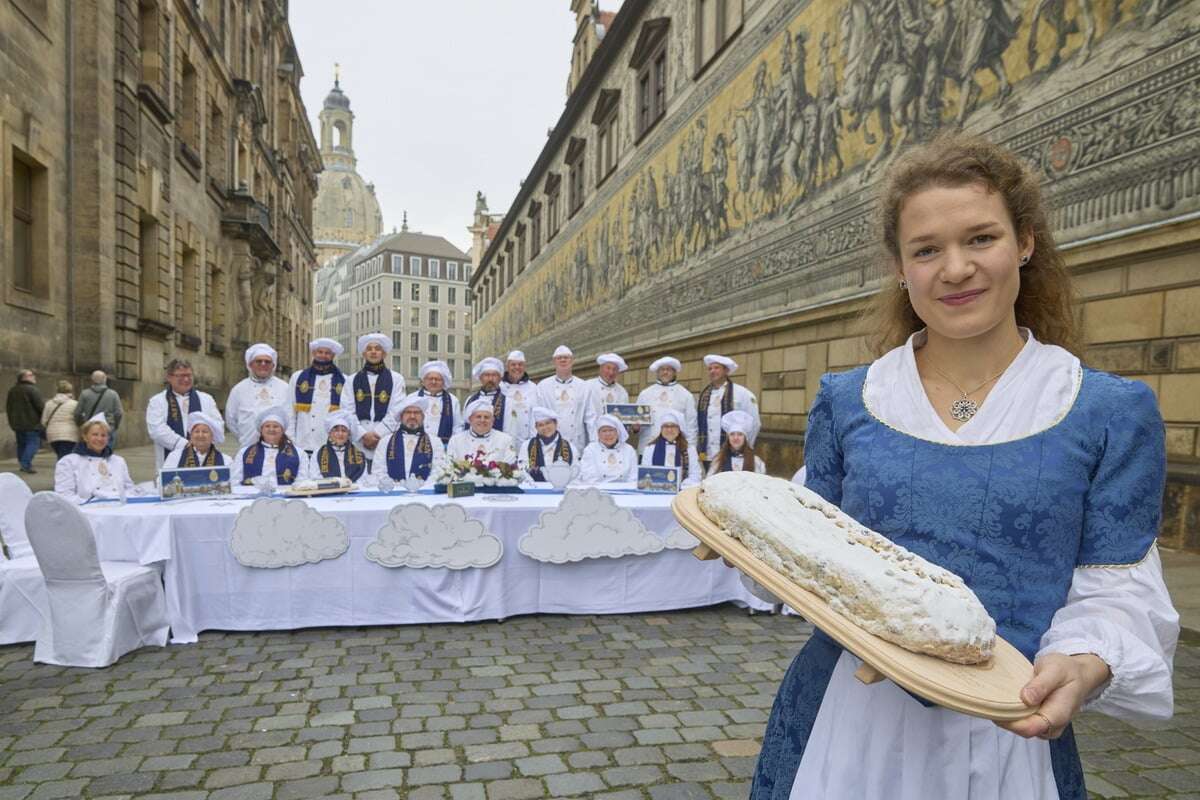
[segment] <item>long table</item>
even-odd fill
[[[759,609],[770,608],[745,590],[736,572],[717,561],[699,561],[688,550],[670,549],[647,555],[592,559],[564,564],[542,563],[519,552],[518,541],[537,522],[542,512],[557,508],[563,495],[549,491],[517,495],[485,495],[449,500],[444,495],[367,493],[302,500],[320,513],[340,519],[349,534],[349,549],[339,557],[297,567],[253,568],[241,565],[229,548],[236,515],[252,501],[246,498],[163,502],[93,503],[83,507],[94,529],[101,559],[162,565],[173,643],[194,643],[200,631],[211,629],[238,631],[495,620],[530,613],[601,614],[672,610],[732,601]],[[383,567],[363,555],[395,506],[405,503],[442,504],[457,503],[504,543],[502,559],[492,567],[466,569]],[[611,495],[618,506],[629,509],[649,531],[665,539],[677,527],[670,510],[671,496],[618,491]]]

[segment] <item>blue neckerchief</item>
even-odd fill
[[[311,411],[317,376],[329,374],[333,376],[330,388],[329,411],[339,410],[341,394],[345,381],[344,374],[331,362],[320,362],[314,360],[311,366],[300,372],[295,389],[294,408],[297,413]]]
[[[573,460],[570,446],[564,438],[557,434],[548,440],[538,435],[530,439],[528,446],[528,462],[531,466],[528,473],[536,481],[545,481],[541,468],[545,466],[544,449],[554,443],[556,437],[559,441],[558,446],[553,449],[553,461],[560,461],[571,464]]]
[[[685,453],[687,446],[681,434],[676,440],[674,444],[675,449],[674,466],[682,471],[680,480],[686,480],[688,476],[688,460]],[[652,455],[652,465],[657,466],[666,466],[665,461],[665,448],[669,444],[663,436],[659,435],[654,441],[654,449]]]
[[[204,463],[200,463],[195,450],[190,443],[185,446],[180,458],[178,468],[186,468],[220,466],[224,465],[223,455],[215,446],[210,446],[209,452],[205,456]]]
[[[697,449],[700,459],[706,460],[708,436],[708,408],[713,388],[710,383],[701,393],[698,403],[698,426]],[[732,380],[726,380],[725,391],[721,399],[721,417],[733,409],[734,385]],[[723,429],[720,433],[720,444],[724,445],[727,437]]]
[[[186,438],[184,431],[184,420],[174,393],[169,386],[165,393],[167,405],[167,425],[180,437]],[[194,388],[188,391],[188,413],[202,411],[201,401],[198,393]],[[170,454],[172,448],[164,448],[164,457]]]
[[[322,477],[341,477],[341,468],[334,446],[328,442],[318,449],[317,457],[318,467]],[[346,477],[356,482],[365,470],[365,457],[363,453],[348,442],[345,447],[346,453]]]
[[[451,397],[447,392],[443,390],[440,395],[433,395],[427,392],[423,388],[418,391],[419,396],[441,397],[442,401],[442,406],[438,430],[438,437],[445,446],[453,433],[453,407]]]
[[[364,368],[354,375],[353,384],[356,416],[360,421],[377,422],[382,421],[386,415],[389,401],[392,395],[393,380],[391,371],[384,363],[373,369],[374,365],[364,364]],[[370,388],[368,373],[377,374],[374,391]]]
[[[498,388],[493,394],[489,394],[482,391],[477,392],[468,398],[467,405],[479,398],[484,397],[489,397],[492,399],[494,415],[494,421],[493,426],[495,430],[503,431],[504,416],[506,405],[506,396]]]
[[[411,474],[424,480],[428,479],[431,471],[433,455],[430,439],[423,428],[415,434],[400,428],[391,437],[385,456],[388,476],[395,480],[404,480]],[[405,468],[404,460],[403,435],[416,436],[417,442],[410,464]]]
[[[275,463],[276,476],[278,485],[291,485],[299,475],[300,463],[299,454],[290,440],[286,439],[279,445]],[[243,455],[243,484],[249,485],[252,478],[260,477],[265,459],[265,446],[260,441],[248,447]]]
[[[112,455],[112,450],[110,445],[106,444],[102,451],[98,453],[89,449],[84,442],[78,442],[72,452],[85,457],[93,457],[106,459]]]

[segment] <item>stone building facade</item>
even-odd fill
[[[704,353],[722,351],[743,364],[739,379],[758,394],[765,424],[760,447],[773,474],[788,475],[801,461],[806,418],[820,374],[869,362],[859,313],[884,276],[872,219],[877,179],[897,151],[943,127],[960,125],[1014,148],[1039,170],[1078,295],[1086,364],[1143,380],[1156,391],[1167,426],[1169,482],[1162,538],[1166,544],[1200,547],[1200,187],[1200,3],[1018,2],[1012,18],[998,2],[888,3],[877,0],[626,0],[589,63],[473,278],[476,314],[475,347],[480,354],[524,348],[534,370],[547,367],[553,347],[565,341],[584,361],[613,348],[628,359],[627,389],[644,386],[648,362],[666,352],[681,358],[685,384],[700,389]]]
[[[223,400],[229,386],[246,375],[241,351],[249,341],[266,340],[278,347],[281,373],[304,361],[311,332],[312,277],[316,267],[310,215],[321,163],[298,88],[302,72],[282,0],[195,3],[184,0],[104,0],[80,4],[58,0],[13,0],[0,4],[0,98],[0,265],[0,370],[8,376],[25,367],[36,369],[44,392],[65,376],[80,389],[93,369],[105,369],[127,408],[122,444],[148,442],[142,417],[149,396],[162,387],[162,368],[171,357],[191,360],[200,387]]]
[[[326,97],[319,115],[320,131],[320,155],[324,168],[318,179],[319,185],[313,209],[313,224],[319,265],[324,265],[340,256],[351,254],[361,246],[374,242],[382,234],[383,220],[374,185],[365,181],[357,172],[357,161],[353,148],[354,114],[350,111],[350,99],[342,90],[336,77],[334,85]]]
[[[393,341],[392,368],[403,375],[411,388],[415,388],[421,364],[438,358],[447,362],[455,378],[454,392],[462,397],[469,386],[472,363],[472,311],[468,296],[468,283],[471,273],[470,257],[442,237],[401,230],[324,267],[318,275],[317,333],[338,340],[347,350],[337,361],[339,368],[348,373],[359,368],[361,360],[354,349],[359,335],[378,331],[388,334]]]

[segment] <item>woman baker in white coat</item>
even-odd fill
[[[362,476],[366,474],[369,467],[369,461],[364,451],[355,446],[354,442],[361,438],[358,422],[350,411],[340,410],[327,415],[324,422],[327,432],[327,442],[312,453],[308,466],[308,474],[311,479],[346,477],[353,482],[358,482]]]
[[[738,410],[734,410],[722,415],[721,427],[726,436],[726,440],[718,454],[709,467],[707,475],[711,476],[720,472],[733,471],[753,471],[760,474],[766,474],[766,466],[764,461],[756,455],[748,439],[748,432],[753,428],[753,419],[748,413]],[[803,479],[795,481],[803,484]]]
[[[235,485],[250,485],[254,479],[263,475],[273,476],[277,486],[288,486],[299,480],[308,478],[308,459],[305,453],[296,446],[286,433],[287,413],[282,407],[273,407],[260,412],[257,421],[260,440],[239,450],[231,467],[231,482]]]
[[[226,465],[226,458],[216,447],[224,441],[223,426],[205,412],[190,412],[186,419],[186,441],[177,446],[164,460],[163,469],[194,468],[201,467],[222,466]]]
[[[122,496],[133,496],[139,493],[131,478],[125,461],[121,456],[113,454],[109,445],[109,427],[104,413],[98,413],[81,426],[81,440],[72,452],[58,461],[55,470],[55,492],[78,505],[93,499],[116,499]]]
[[[628,434],[623,424],[613,416],[605,414],[596,419],[597,441],[589,443],[584,449],[581,459],[581,471],[580,478],[583,483],[635,482],[637,478],[638,460],[636,452],[627,442]]]
[[[681,470],[680,483],[681,488],[697,485],[701,481],[703,474],[696,449],[687,439],[682,430],[683,418],[679,412],[669,409],[660,413],[659,420],[660,432],[643,451],[641,458],[641,466],[670,466]]]

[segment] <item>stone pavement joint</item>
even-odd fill
[[[798,619],[746,614],[730,605],[664,614],[591,617],[526,616],[500,623],[248,633],[203,633],[197,645],[139,650],[105,671],[84,671],[32,664],[30,646],[0,647],[0,798],[169,798],[173,800],[380,800],[384,798],[475,800],[569,797],[622,800],[745,799],[771,702],[780,678],[811,629]],[[1171,722],[1130,724],[1086,714],[1075,725],[1092,797],[1184,799],[1200,788],[1200,642],[1183,641],[1176,656],[1176,716]]]

